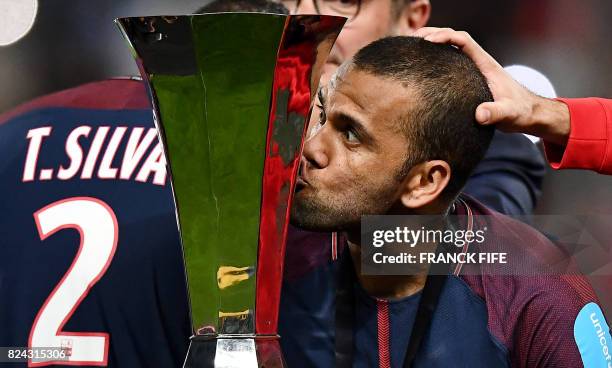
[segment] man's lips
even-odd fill
[[[307,181],[300,176],[298,176],[296,180],[296,187],[305,187],[305,186],[309,185]]]

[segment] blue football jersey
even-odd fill
[[[585,277],[573,272],[556,275],[537,275],[526,271],[543,269],[545,260],[560,259],[559,250],[546,237],[527,225],[496,212],[467,196],[462,196],[463,206],[457,206],[456,215],[473,214],[474,222],[481,228],[485,223],[488,228],[486,240],[477,248],[488,253],[505,252],[514,256],[527,245],[532,253],[521,253],[520,266],[525,274],[495,274],[487,264],[476,265],[467,272],[464,267],[455,268],[444,285],[437,306],[413,362],[413,367],[528,368],[571,368],[612,367],[612,358],[609,348],[612,344],[610,330],[596,295]],[[279,315],[279,332],[284,355],[289,367],[333,367],[336,362],[336,291],[339,285],[338,275],[342,262],[352,262],[343,236],[324,238],[325,234],[310,235],[292,228],[288,239],[287,269],[298,262],[299,248],[288,248],[292,243],[315,248],[319,263],[305,257],[299,259],[304,266],[285,275]],[[356,368],[379,367],[402,367],[417,313],[421,292],[399,299],[383,299],[371,297],[355,280],[354,285],[353,347],[352,366]]]
[[[183,259],[169,178],[142,81],[117,79],[89,84],[41,98],[0,116],[0,347],[51,347],[63,349],[67,360],[44,359],[28,362],[29,366],[177,367],[183,365],[190,334],[189,310]]]

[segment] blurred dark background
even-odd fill
[[[610,38],[612,34],[612,0],[505,0],[499,1],[471,0],[465,1],[431,0],[433,8],[430,25],[451,27],[466,30],[504,65],[521,64],[536,68],[549,77],[559,94],[567,97],[582,96],[595,96],[612,97],[612,51]],[[126,16],[190,13],[208,2],[207,0],[115,0],[94,1],[73,0],[39,0],[38,16],[32,30],[20,41],[10,46],[0,47],[0,113],[20,103],[37,96],[90,81],[116,76],[139,74],[132,58],[112,20],[117,17]]]
[[[447,26],[467,31],[504,65],[521,64],[535,68],[547,75],[554,85],[559,96],[570,97],[598,96],[612,98],[612,20],[612,0],[505,0],[499,1],[477,0],[458,1],[448,0],[431,0],[433,8],[431,26]],[[113,22],[115,17],[130,16],[190,13],[209,1],[203,0],[112,0],[96,1],[74,0],[40,0],[36,22],[31,31],[16,44],[0,48],[0,113],[18,104],[40,95],[104,78],[138,74],[130,53]],[[540,214],[612,214],[612,178],[588,172],[569,171],[555,172],[550,171],[545,181],[544,194],[536,212]],[[607,311],[612,311],[612,291],[603,278],[593,277],[594,283],[608,307]],[[599,238],[612,242],[612,223],[609,228],[603,228]]]

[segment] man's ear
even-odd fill
[[[427,23],[430,17],[431,7],[429,0],[409,0],[404,7],[400,9],[395,22],[394,31],[394,35],[409,36],[414,33],[418,29],[424,27]]]
[[[417,165],[412,168],[404,180],[402,192],[400,196],[400,200],[405,207],[412,209],[419,209],[432,203],[439,198],[441,194],[448,185],[451,174],[451,170],[449,165],[446,161],[438,160],[432,160]]]

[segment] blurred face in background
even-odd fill
[[[317,14],[343,16],[349,19],[339,36],[325,65],[321,80],[321,84],[326,84],[332,75],[341,64],[350,59],[363,47],[380,38],[393,35],[409,35],[426,24],[429,18],[430,10],[429,0],[295,0],[280,0],[293,14]]]

